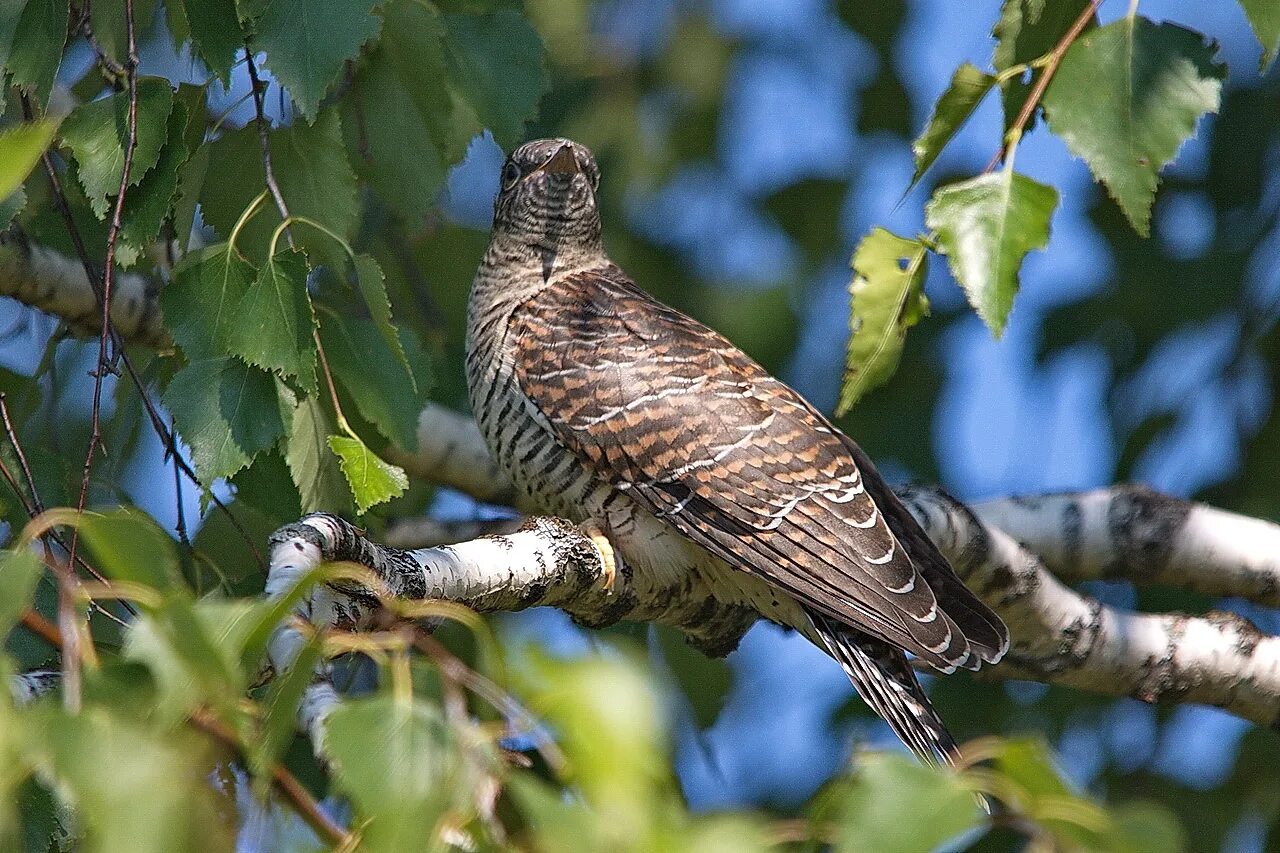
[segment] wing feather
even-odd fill
[[[570,276],[525,302],[514,318],[516,378],[562,442],[592,470],[690,539],[733,566],[766,579],[830,619],[892,643],[945,670],[998,658],[1008,641],[1001,621],[962,584],[856,446],[799,396],[715,332],[644,294],[616,266]]]

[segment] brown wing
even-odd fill
[[[525,303],[512,322],[517,342],[515,369],[522,389],[550,422],[559,440],[608,482],[729,564],[763,577],[828,617],[893,643],[944,670],[999,658],[1005,643],[1002,622],[959,582],[930,542],[926,547],[954,583],[941,602],[935,592],[940,583],[923,577],[882,511],[902,512],[892,526],[920,533],[908,538],[914,551],[928,540],[870,467],[860,471],[854,445],[801,397],[712,330],[652,299],[613,266],[569,277]],[[889,494],[890,507],[876,505]]]

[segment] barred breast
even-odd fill
[[[469,399],[473,414],[494,459],[513,481],[514,486],[541,510],[578,522],[584,521],[593,507],[604,503],[612,489],[594,479],[573,454],[558,443],[544,417],[521,390],[513,373],[513,342],[509,339],[511,317],[520,303],[518,287],[504,287],[487,264],[481,267],[469,301],[466,353],[466,369]]]

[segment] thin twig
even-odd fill
[[[1034,85],[1000,147],[983,171],[984,174],[993,171],[997,164],[1008,155],[1009,150],[1016,145],[1067,51],[1096,14],[1102,0],[1092,0],[1050,52]]]
[[[40,158],[51,186],[55,203],[89,283],[99,303],[103,304],[100,278],[91,261],[78,227],[71,212],[67,197],[51,155],[46,151]],[[163,422],[127,352],[122,336],[111,326],[110,331],[114,347],[142,401],[154,430],[166,448],[175,446],[175,439]],[[266,572],[266,560],[253,539],[225,503],[210,489],[206,488],[193,469],[180,453],[175,456],[185,476],[203,493],[208,494],[212,502],[228,519],[249,549],[262,572]],[[35,116],[29,97],[19,93],[25,119],[29,121]]]
[[[258,132],[265,184],[281,219],[285,237],[291,249],[296,247],[292,232],[288,225],[292,218],[275,176],[270,145],[269,126],[264,109],[265,88],[258,76],[256,66],[252,57],[252,48],[246,48],[246,65],[254,94],[255,120]],[[316,347],[320,367],[328,388],[335,411],[335,417],[341,427],[350,432],[339,402],[326,354],[317,330],[313,325],[312,336]]]
[[[123,215],[137,142],[138,101],[137,74],[138,61],[133,0],[125,0],[125,19],[127,38],[127,55],[124,69],[127,80],[128,100],[127,138],[121,177],[107,238],[101,297],[101,325],[98,356],[91,410],[91,426],[77,505],[77,515],[84,512],[96,453],[102,441],[101,422],[101,401],[104,378],[110,367],[108,356],[109,345],[112,341],[110,307],[116,247],[123,222]],[[78,712],[80,705],[80,677],[78,661],[80,630],[67,630],[76,618],[74,568],[78,543],[78,527],[72,530],[68,570],[60,577],[58,609],[63,638],[64,704],[71,713]]]
[[[271,769],[273,786],[290,802],[294,809],[321,838],[332,845],[348,849],[353,842],[351,835],[329,817],[297,778],[281,764],[275,764]],[[196,709],[188,719],[193,726],[211,736],[231,750],[242,763],[246,762],[245,750],[234,732],[221,721],[204,709]]]

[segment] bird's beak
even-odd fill
[[[576,175],[581,171],[571,145],[564,143],[556,152],[538,171],[543,171],[551,174]]]

